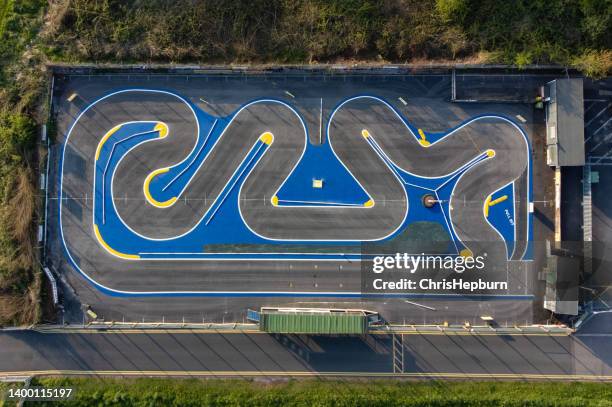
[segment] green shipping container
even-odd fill
[[[363,334],[367,333],[368,323],[366,315],[361,313],[325,313],[273,312],[267,313],[263,311],[260,315],[260,330],[266,332],[275,333],[316,334]]]

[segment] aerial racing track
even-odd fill
[[[372,95],[358,95],[341,101],[324,115],[321,110],[320,123],[307,123],[297,108],[282,100],[264,98],[248,102],[226,117],[215,117],[179,95],[168,91],[148,89],[124,89],[107,95],[84,107],[69,130],[62,154],[59,208],[61,237],[69,258],[116,258],[126,262],[195,261],[242,261],[252,263],[261,260],[292,261],[335,261],[358,260],[361,242],[391,242],[413,222],[439,223],[449,235],[448,253],[458,255],[495,252],[494,246],[503,248],[499,261],[531,259],[531,161],[528,137],[516,123],[500,115],[479,115],[443,133],[431,133],[415,127],[388,101]],[[422,205],[422,197],[427,194],[434,196],[437,204],[428,209]],[[322,144],[311,144],[309,133],[319,133]]]

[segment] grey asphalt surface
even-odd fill
[[[260,333],[143,332],[139,333],[41,333],[26,331],[0,333],[0,374],[53,370],[102,371],[119,374],[123,371],[139,372],[144,375],[150,372],[169,374],[185,372],[195,375],[222,376],[224,371],[229,375],[245,372],[257,373],[263,376],[272,372],[289,375],[301,372],[372,374],[393,372],[392,355],[392,339],[390,335],[336,336],[273,335]],[[450,374],[460,378],[470,374],[481,374],[491,378],[501,378],[497,375],[573,375],[606,376],[612,381],[612,353],[608,347],[610,335],[585,334],[585,336],[539,336],[403,335],[404,373]],[[505,378],[525,380],[531,377],[512,376]],[[531,378],[545,381],[545,376]]]
[[[592,273],[584,277],[582,285],[594,290],[593,296],[595,300],[593,304],[595,308],[609,309],[612,305],[612,204],[610,198],[612,194],[612,79],[608,78],[600,81],[587,81],[585,87],[585,148],[591,167],[591,172],[597,172],[599,176],[599,182],[592,185],[592,230],[593,236],[592,250],[593,256]],[[567,207],[582,212],[581,202],[568,202]],[[578,227],[582,216],[570,217],[571,225]],[[579,234],[582,238],[582,229]]]
[[[84,106],[101,95],[120,88],[133,87],[170,88],[192,100],[205,110],[218,115],[227,114],[246,101],[264,95],[285,99],[298,107],[305,117],[312,142],[318,142],[320,95],[323,99],[325,117],[340,99],[360,93],[370,93],[382,96],[392,101],[417,126],[432,132],[445,130],[472,116],[483,112],[504,114],[512,118],[516,113],[527,118],[526,129],[528,134],[532,125],[530,107],[523,105],[448,104],[448,75],[428,77],[402,77],[393,79],[372,77],[260,78],[236,77],[128,77],[123,76],[73,77],[59,86],[56,96],[60,135]],[[229,262],[207,266],[201,262],[182,262],[180,272],[173,273],[171,280],[167,276],[169,264],[121,262],[101,252],[88,229],[82,226],[91,215],[91,200],[83,196],[83,191],[92,189],[84,182],[83,188],[65,191],[72,198],[63,204],[73,223],[65,227],[72,240],[70,247],[80,265],[94,274],[98,282],[122,289],[177,290],[201,287],[217,290],[264,286],[271,290],[320,291],[359,291],[359,266],[349,262],[334,263],[290,264],[283,262],[258,262],[256,278],[252,264],[242,270],[239,263]],[[415,313],[415,307],[387,300],[328,300],[277,298],[245,299],[235,298],[213,299],[149,299],[111,298],[97,292],[77,275],[71,273],[71,268],[62,257],[56,234],[50,229],[51,262],[55,270],[64,273],[83,301],[99,310],[101,315],[107,318],[140,316],[150,318],[185,316],[197,320],[203,315],[219,319],[223,316],[241,319],[246,306],[293,304],[337,305],[381,309],[392,318],[427,320],[477,319],[484,308],[493,311],[503,322],[531,321],[531,305],[527,302],[518,305],[507,301],[488,302],[466,301],[459,308],[441,301],[424,303],[438,305],[444,312]],[[143,154],[136,160],[124,160],[122,164],[148,167],[147,173],[165,163],[150,160],[176,160],[176,156],[183,158],[193,145],[193,134],[187,125],[180,148],[170,149],[160,157]],[[150,233],[176,233],[180,219],[185,227],[204,207],[198,203],[179,210],[172,217],[148,216],[148,220],[158,227],[148,229]],[[118,209],[130,217],[150,210],[119,198],[138,184],[139,192],[143,181],[134,179],[135,184],[116,194]],[[81,175],[90,171],[86,158],[91,152],[79,148],[73,150],[75,163],[73,173]],[[521,293],[528,292],[533,275],[518,276],[513,289]],[[80,94],[76,104],[67,103],[64,98],[74,90]],[[163,143],[171,143],[169,137],[144,146],[155,150]],[[161,115],[180,110],[177,103],[167,100],[172,109],[162,109]],[[121,107],[120,117],[134,117],[129,107]],[[372,117],[364,115],[364,120],[371,120],[385,111],[377,111]],[[405,107],[397,101],[399,95],[409,102]],[[296,95],[295,99],[289,98],[285,93],[286,88]],[[226,92],[231,86],[240,88],[240,92]],[[198,177],[206,180],[207,188],[212,188],[209,177]],[[83,141],[87,132],[98,132],[95,127],[83,132]],[[360,132],[361,122],[353,127]],[[118,172],[135,170],[125,167]],[[361,142],[359,135],[353,142]],[[250,178],[244,188],[248,190]],[[253,180],[252,187],[259,185]],[[477,233],[477,227],[470,233]]]

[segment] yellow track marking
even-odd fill
[[[144,192],[146,200],[151,204],[156,207],[160,208],[164,208],[168,207],[172,205],[177,201],[177,197],[173,197],[167,201],[161,202],[157,201],[151,196],[149,188],[151,182],[154,177],[158,175],[169,171],[169,168],[165,167],[167,168],[162,168],[154,171],[149,174],[145,180],[143,187]]]
[[[471,250],[466,248],[460,251],[460,256],[465,257],[473,257],[473,254]]]
[[[159,138],[164,138],[169,134],[169,130],[168,125],[162,122],[158,122],[156,126],[154,127],[154,131],[158,131],[159,133]]]
[[[487,156],[490,157],[494,157],[496,155],[495,150],[490,149],[486,151]]]
[[[277,196],[276,195],[271,198],[271,202],[273,206],[278,206],[278,204],[279,200]]]
[[[419,128],[418,131],[420,138],[419,143],[424,147],[428,147],[432,144],[426,139],[426,136],[423,130]]]
[[[267,145],[271,145],[273,143],[274,137],[272,133],[270,132],[264,132],[259,138],[260,141]]]
[[[486,199],[484,205],[484,211],[485,217],[488,217],[489,215],[489,207],[491,199],[491,195],[489,195]]]
[[[94,232],[96,237],[99,242],[107,251],[116,256],[125,259],[140,259],[140,255],[134,255],[122,253],[110,247],[103,239],[96,224],[94,224]]]
[[[120,129],[122,125],[117,125],[107,132],[100,141],[96,150],[95,160],[97,161],[98,160],[103,146],[106,142],[114,133]]]
[[[367,138],[371,136],[368,130],[364,129],[361,132],[362,136],[367,139]]]
[[[485,213],[485,217],[489,217],[489,208],[504,201],[508,199],[508,195],[504,195],[494,200],[492,200],[492,195],[489,195],[485,201],[484,211]]]
[[[504,195],[496,199],[491,201],[489,204],[489,206],[493,206],[504,201],[508,199],[508,195]]]
[[[369,208],[374,206],[375,202],[371,199],[367,201],[363,204],[364,207]]]

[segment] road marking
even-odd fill
[[[152,205],[159,208],[166,208],[171,206],[177,201],[177,197],[173,197],[168,200],[161,202],[154,199],[150,193],[150,183],[154,177],[160,174],[168,172],[170,168],[166,167],[162,168],[156,170],[152,172],[147,176],[143,185],[143,189],[146,200]]]
[[[290,92],[286,90],[283,92],[292,98],[295,98],[295,96]]]
[[[485,217],[488,217],[489,215],[489,208],[491,199],[491,195],[488,195],[484,203],[484,211]]]
[[[206,218],[210,210],[216,205],[214,210],[205,222],[205,225],[208,225],[227,198],[244,173],[249,167],[254,160],[256,160],[255,165],[249,170],[249,174],[257,164],[263,155],[257,157],[264,145],[269,146],[263,151],[265,152],[273,142],[274,138],[271,132],[267,132],[262,134],[259,139],[263,144],[259,144],[256,151],[257,143],[253,145],[243,160],[238,166],[225,186],[206,212],[203,219]],[[235,176],[236,178],[228,189],[226,189],[229,184]],[[236,175],[239,169],[241,172],[236,176]],[[220,196],[221,198],[217,205]],[[252,154],[252,157],[248,157]],[[242,166],[242,170],[240,170]]]
[[[166,123],[162,122],[158,122],[158,124],[154,127],[154,131],[160,132],[159,133],[159,138],[165,138],[169,133],[169,129]]]
[[[602,145],[607,142],[612,135],[612,133],[607,133],[609,134],[603,134],[605,135],[601,138],[603,139],[593,147],[590,150],[591,153],[595,151]],[[592,137],[592,136],[587,139],[587,141]]]
[[[279,199],[276,196],[277,200],[277,204],[280,202],[294,204],[300,204],[292,207],[300,206],[309,207],[309,205],[312,206],[346,207],[359,207],[364,206],[364,204],[348,203],[337,202],[329,201],[311,201],[295,200]],[[282,206],[287,206],[286,204]]]
[[[503,202],[508,199],[508,195],[504,195],[494,200],[490,200],[492,199],[492,195],[489,195],[485,201],[485,207],[484,212],[485,210],[485,217],[488,217],[489,213],[489,208]]]
[[[106,214],[106,175],[110,164],[117,146],[127,141],[140,136],[155,133],[159,135],[163,128],[164,127],[158,125],[162,122],[156,122],[156,129],[135,133],[114,143],[113,144],[102,173],[102,197],[101,201],[102,205],[102,224],[105,224]],[[143,121],[141,122],[125,122],[115,127],[119,128],[126,125],[138,123],[152,123],[150,122]],[[96,187],[95,186],[96,183],[94,178],[94,187],[93,196],[95,196]],[[107,141],[103,139],[100,143],[102,144]],[[98,155],[101,151],[101,145],[99,150]],[[97,164],[95,170],[97,173]],[[162,123],[163,126],[167,126],[166,125]],[[94,200],[94,207],[95,205],[95,198]],[[97,158],[94,160],[97,162]]]
[[[268,376],[279,377],[289,376],[300,377],[397,377],[431,379],[521,379],[544,380],[561,380],[600,381],[612,381],[612,375],[566,374],[536,374],[504,373],[422,372],[397,373],[389,372],[336,372],[300,371],[237,371],[233,370],[225,371],[197,370],[188,371],[146,370],[33,370],[31,371],[22,371],[2,372],[4,377],[35,376],[142,376],[169,377],[188,377],[192,376],[213,377],[223,376],[228,377],[264,377]]]
[[[602,160],[608,159],[610,154],[612,154],[612,149],[611,149],[602,156],[599,157],[595,163],[596,164],[600,164]],[[592,158],[598,158],[596,157],[589,157]]]
[[[424,147],[428,147],[432,144],[426,139],[426,136],[423,130],[419,128],[418,131],[420,138],[419,143]]]
[[[265,132],[260,136],[259,140],[265,144],[269,146],[270,145],[273,143],[274,137],[272,133],[270,132]]]
[[[140,257],[141,256],[122,253],[114,249],[107,244],[102,237],[96,224],[94,224],[94,233],[99,243],[110,253],[119,258],[133,260],[140,259]]]
[[[36,332],[44,334],[61,334],[65,335],[74,334],[123,334],[138,335],[161,334],[196,334],[200,335],[213,334],[270,334],[256,329],[236,329],[192,328],[170,328],[166,329],[158,328],[117,328],[109,327],[104,329],[94,328],[70,328],[34,329]],[[458,331],[445,331],[438,328],[429,328],[432,330],[425,330],[417,325],[412,328],[397,329],[389,330],[371,330],[366,334],[371,335],[391,335],[396,334],[411,335],[434,336],[532,336],[555,337],[565,337],[570,336],[570,332],[527,332],[523,331],[507,332],[484,331],[482,332],[466,330]]]
[[[586,123],[584,127],[586,128],[587,127],[596,119],[602,114],[611,106],[612,106],[612,102],[610,102],[607,106],[597,113],[597,115],[596,115]]]
[[[605,128],[605,127],[612,119],[612,117],[611,117],[607,120],[599,127],[592,133],[594,135],[598,133],[601,129]]]
[[[319,123],[320,121],[319,130],[319,144],[322,144],[322,124],[323,106],[323,98],[321,98],[320,101],[320,108]]]
[[[162,189],[162,193],[168,188],[179,178],[196,162],[199,156],[206,146],[209,139],[216,126],[218,119],[215,119],[202,144],[200,148],[193,157],[190,163],[180,172]],[[174,166],[174,167],[178,166],[180,163]]]
[[[114,133],[120,129],[122,125],[117,125],[107,132],[103,137],[98,145],[97,150],[96,148],[95,161],[97,161],[98,160],[103,146],[106,142]]]
[[[526,120],[522,115],[518,114],[517,116],[516,114],[516,118],[523,123],[527,122],[526,121]]]
[[[460,254],[461,257],[473,257],[473,253],[470,249],[466,248],[464,249],[462,249],[459,254]]]
[[[493,206],[498,204],[508,199],[508,195],[504,195],[496,199],[491,201],[489,204],[489,206]]]
[[[406,101],[401,97],[399,97],[398,100],[405,106],[407,106],[408,105]]]

